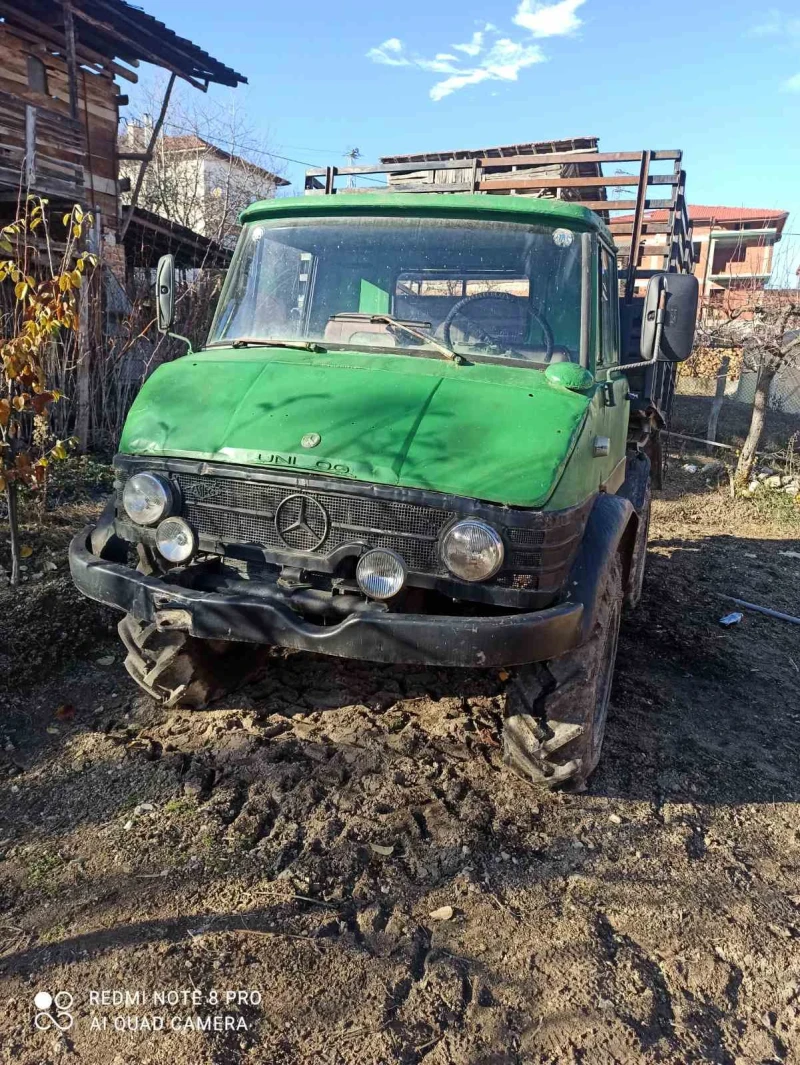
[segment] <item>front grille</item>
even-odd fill
[[[315,491],[222,477],[202,477],[190,474],[176,476],[183,498],[183,515],[200,535],[227,544],[250,544],[279,551],[294,550],[311,554],[329,555],[339,547],[356,543],[396,550],[412,571],[435,574],[444,572],[438,554],[438,539],[442,529],[455,517],[452,512],[409,503],[362,498],[341,493]],[[303,517],[315,535],[308,535],[301,529],[279,535],[276,518],[280,509],[286,527],[299,517],[298,501],[301,497],[321,506],[327,516],[327,527],[316,508],[307,505]]]
[[[377,487],[366,494],[362,486],[319,478],[305,480],[276,476],[274,481],[259,470],[251,477],[226,474],[223,465],[199,475],[197,464],[182,460],[131,460],[117,462],[125,477],[144,469],[159,468],[180,488],[183,516],[199,535],[201,551],[241,558],[248,547],[255,549],[256,558],[272,565],[289,565],[312,572],[342,574],[343,559],[357,557],[365,547],[394,549],[403,559],[420,586],[440,587],[446,594],[478,599],[487,585],[468,586],[454,580],[439,557],[439,543],[443,530],[456,519],[475,515],[489,522],[502,533],[506,544],[506,563],[489,583],[508,605],[531,601],[532,594],[549,603],[563,586],[578,547],[593,500],[557,513],[517,509],[441,496],[442,506],[436,506],[437,495],[410,492],[399,498],[401,490]],[[118,513],[122,513],[121,494],[124,480],[118,481]],[[410,502],[407,496],[425,498],[425,502]],[[253,562],[253,549],[246,555]]]

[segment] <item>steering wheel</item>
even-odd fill
[[[474,294],[465,297],[456,302],[445,318],[442,324],[442,338],[447,347],[452,347],[451,338],[451,327],[456,316],[468,305],[481,300],[500,300],[511,301],[518,305],[521,297],[505,292],[488,292]],[[527,316],[538,324],[542,331],[545,348],[545,361],[549,362],[552,356],[554,344],[553,334],[549,324],[543,315],[529,304],[527,304]],[[498,343],[480,326],[470,321],[470,331],[483,343],[495,348],[499,348]]]

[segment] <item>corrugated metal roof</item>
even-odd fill
[[[381,160],[382,164],[444,161],[485,157],[497,157],[532,154],[544,154],[571,151],[590,151],[597,148],[598,137],[581,137],[472,149],[463,149],[384,156]]]
[[[247,81],[245,77],[213,57],[198,45],[174,32],[162,22],[138,7],[121,0],[71,0],[78,45],[83,45],[104,56],[121,59],[126,62],[146,61],[172,71],[196,84],[213,82],[233,87]],[[16,5],[21,17],[38,20],[49,28],[49,38],[54,32],[63,34],[64,10],[62,0],[20,0]],[[3,16],[10,28],[16,25],[13,12]]]

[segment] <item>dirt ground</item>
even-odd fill
[[[67,503],[27,563],[31,579],[15,597],[0,592],[0,670],[6,678],[0,703],[0,1061],[22,1065],[79,1061],[90,1065],[248,1063],[487,1065],[550,1063],[800,1062],[800,628],[751,613],[731,629],[720,626],[727,593],[797,614],[800,601],[800,528],[787,507],[766,514],[751,501],[732,501],[714,477],[683,471],[685,456],[673,459],[669,486],[655,501],[644,601],[625,621],[603,761],[585,793],[540,794],[502,768],[499,742],[505,682],[501,675],[391,668],[298,655],[276,659],[266,677],[208,713],[161,712],[126,678],[114,632],[115,616],[77,597],[64,570],[63,547],[70,529],[94,504]],[[34,995],[43,990],[61,996],[35,1027]]]

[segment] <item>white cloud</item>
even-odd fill
[[[800,38],[800,18],[786,16],[778,8],[771,8],[766,12],[763,21],[752,26],[750,34],[754,36],[780,36],[792,38]]]
[[[521,70],[529,66],[545,61],[545,57],[538,45],[526,45],[515,42],[507,38],[498,39],[473,68],[457,71],[450,77],[435,84],[430,91],[431,100],[438,101],[462,88],[489,80],[516,81]]]
[[[582,25],[582,20],[576,16],[576,11],[586,0],[562,0],[554,4],[539,3],[534,0],[521,0],[513,21],[517,25],[529,31],[537,38],[543,38],[566,35],[575,31]]]
[[[790,92],[795,92],[800,93],[800,72],[785,81],[783,85],[783,90]]]
[[[369,50],[366,54],[369,59],[382,65],[395,66],[406,66],[411,65],[411,61],[403,55],[404,47],[402,41],[395,37],[385,41],[380,45]]]
[[[415,64],[425,71],[441,74],[446,73],[451,74],[458,73],[459,69],[457,65],[458,61],[455,57],[444,59],[438,56],[432,60],[427,60],[420,58],[414,60]]]
[[[473,57],[479,55],[483,47],[484,31],[476,31],[473,35],[470,43],[460,44],[454,44],[452,49],[462,52],[467,55]]]
[[[461,89],[490,81],[515,82],[524,68],[546,61],[546,57],[540,46],[529,38],[518,41],[503,35],[494,24],[486,22],[465,43],[451,44],[450,50],[437,52],[430,58],[407,51],[402,39],[393,36],[366,53],[368,59],[381,65],[393,67],[415,67],[428,73],[447,76],[434,83],[429,92],[432,100],[439,101]],[[550,5],[528,0],[521,0],[514,21],[537,39],[570,33],[582,24],[574,12],[586,0],[564,0]]]
[[[470,85],[474,85],[486,80],[490,77],[489,72],[484,69],[478,68],[468,72],[452,76],[437,83],[431,89],[429,94],[432,101],[437,102],[456,91]]]

